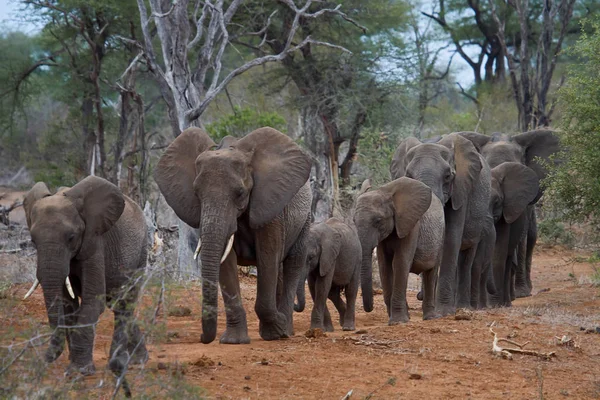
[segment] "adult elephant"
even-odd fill
[[[457,307],[471,307],[471,290],[472,266],[482,237],[486,219],[489,215],[490,168],[472,143],[457,133],[452,133],[436,139],[436,143],[421,143],[417,138],[408,138],[401,142],[396,150],[391,163],[392,179],[405,176],[425,183],[440,200],[444,206],[445,233],[442,258],[439,274],[436,297],[437,310],[443,315],[453,314]]]
[[[504,306],[510,306],[512,301],[511,292],[512,273],[514,264],[513,257],[527,224],[527,207],[537,198],[539,187],[539,180],[534,170],[516,162],[505,162],[492,169],[492,190],[490,198],[490,206],[495,224],[496,238],[492,260],[494,280],[497,292],[492,298],[493,305]]]
[[[558,136],[550,129],[540,129],[511,136],[501,133],[495,133],[489,136],[473,132],[461,132],[460,135],[470,140],[487,161],[491,169],[505,162],[517,162],[529,167],[534,171],[539,181],[547,177],[547,170],[543,163],[550,161],[550,157],[561,149]],[[512,289],[515,297],[525,297],[530,296],[532,291],[531,272],[532,257],[537,238],[537,224],[534,205],[544,193],[541,185],[533,202],[528,207],[526,211],[524,232],[520,238],[514,238],[510,240],[519,240],[515,258],[517,262],[514,285]]]
[[[229,140],[218,148],[206,133],[198,128],[188,128],[171,143],[159,161],[154,176],[163,195],[180,219],[194,228],[200,228],[200,238],[198,244],[202,266],[202,343],[210,343],[215,339],[217,326],[217,281],[220,285],[225,305],[227,327],[219,342],[232,344],[249,343],[245,310],[242,305],[236,265],[256,265],[258,274],[255,310],[260,320],[259,331],[263,340],[273,340],[293,335],[292,315],[295,290],[305,259],[305,241],[310,225],[310,210],[312,198],[308,181],[312,161],[289,137],[271,128],[260,128],[238,140]]]
[[[139,206],[121,192],[119,188],[104,179],[91,176],[86,178],[71,188],[62,188],[53,196],[43,182],[36,183],[26,196],[23,204],[32,240],[37,249],[37,279],[25,298],[31,294],[39,282],[42,287],[50,326],[55,329],[45,356],[46,362],[53,362],[63,353],[65,336],[69,346],[69,371],[78,371],[85,375],[93,374],[95,370],[93,360],[94,326],[104,309],[106,301],[116,301],[113,307],[115,326],[111,349],[110,368],[116,372],[122,371],[130,361],[144,362],[148,359],[143,337],[132,317],[139,289],[134,276],[143,272],[146,264],[147,246],[147,230],[144,216]],[[77,328],[65,329],[64,326]]]

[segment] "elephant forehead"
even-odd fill
[[[49,226],[56,232],[60,227],[68,225],[70,226],[82,220],[77,210],[71,201],[63,195],[54,195],[39,200],[34,206],[32,210],[32,215],[33,227]]]
[[[74,217],[79,215],[71,200],[61,194],[59,195],[49,196],[41,199],[36,203],[33,209],[34,214],[39,216],[43,215],[48,217],[52,216],[69,217]]]
[[[378,211],[382,212],[388,207],[386,207],[389,200],[385,198],[382,194],[377,191],[368,192],[360,196],[357,202],[357,206],[356,211],[357,215],[364,213],[366,213]]]
[[[249,159],[247,155],[241,152],[231,148],[217,150],[201,153],[196,160],[196,170],[199,174],[203,172],[236,172],[241,173],[248,167]]]
[[[516,144],[508,142],[496,142],[486,145],[483,149],[482,154],[491,168],[493,168],[505,162],[521,162],[522,156],[522,149]]]

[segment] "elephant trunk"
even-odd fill
[[[203,280],[202,287],[202,329],[201,342],[207,344],[212,342],[216,338],[218,303],[217,290],[219,279],[219,272],[221,261],[226,245],[228,237],[226,231],[223,227],[222,222],[203,220],[201,224],[203,228],[201,235],[202,247],[200,255],[202,264],[202,276]]]
[[[297,288],[297,302],[294,306],[294,311],[296,312],[300,312],[304,311],[305,307],[305,291],[306,271],[303,271],[300,277]]]
[[[37,259],[38,257],[38,266],[37,275],[42,287],[49,323],[53,329],[60,325],[64,325],[63,298],[65,291],[65,281],[69,273],[70,255],[68,252],[52,247],[38,246]]]
[[[372,255],[374,247],[363,248],[361,272],[361,287],[363,302],[363,306],[365,311],[370,313],[373,309],[373,295],[372,272]]]
[[[70,255],[65,252],[52,249],[45,249],[42,247],[38,247],[38,270],[37,275],[42,287],[47,313],[49,325],[54,331],[51,338],[49,347],[46,353],[46,362],[52,362],[62,354],[66,333],[64,326],[66,325],[64,307],[64,297],[66,294],[65,282],[69,269]]]

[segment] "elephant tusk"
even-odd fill
[[[200,252],[201,248],[201,237],[200,239],[199,237],[198,242],[196,249],[194,253],[193,259],[196,260]]]
[[[230,237],[223,255],[220,262],[222,264],[226,259],[231,251],[233,245],[234,239],[234,235],[233,233]]]
[[[26,294],[23,299],[24,300],[28,298],[35,290],[39,284],[39,280],[36,278],[32,286],[28,292]]]
[[[65,281],[65,283],[67,290],[68,291],[71,298],[74,299],[75,299],[75,295],[72,288],[69,278],[68,276]]]

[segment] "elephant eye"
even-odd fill
[[[73,233],[69,234],[67,239],[69,243],[72,243],[75,237],[75,235],[76,234]]]

